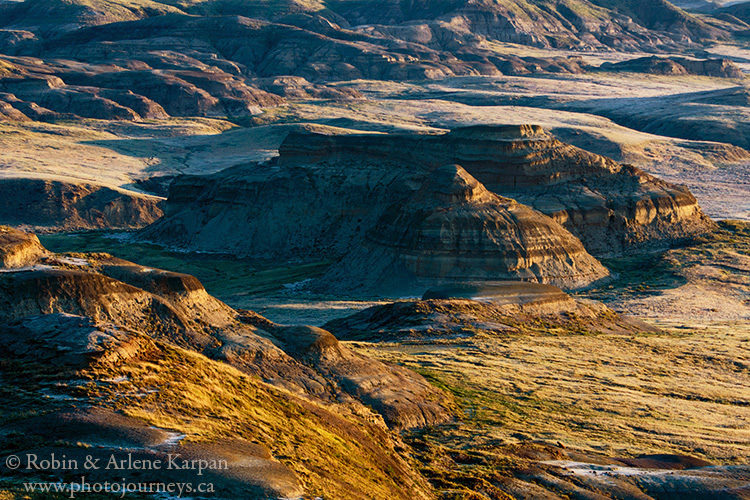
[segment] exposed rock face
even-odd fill
[[[345,287],[362,292],[371,291],[380,294],[399,293],[403,294],[422,293],[425,286],[436,283],[520,279],[553,283],[570,288],[587,285],[610,274],[599,262],[588,254],[579,240],[550,218],[513,200],[491,193],[459,165],[448,165],[432,170],[423,186],[407,201],[391,205],[367,234],[364,243],[344,256],[320,281],[332,287]]]
[[[214,1],[182,2],[156,1],[117,5],[101,0],[90,1],[30,0],[21,5],[5,7],[4,16],[8,27],[32,29],[46,35],[70,32],[83,27],[125,21],[138,21],[147,17],[173,13],[185,13],[201,16],[240,16],[267,20],[341,38],[373,33],[389,41],[416,43],[438,48],[473,49],[483,37],[495,40],[555,47],[597,47],[640,48],[690,43],[725,36],[726,31],[714,27],[664,1],[648,2],[641,0],[596,1],[574,0],[561,4],[550,2],[531,4],[514,0],[501,3],[486,0],[458,1],[404,2],[389,0],[382,2],[339,0],[313,2],[289,1],[272,3],[253,1],[236,2]]]
[[[505,282],[491,285],[481,285],[440,288],[428,291],[422,300],[407,300],[371,307],[347,317],[330,321],[323,326],[341,339],[374,342],[382,342],[406,340],[423,340],[472,336],[477,330],[502,335],[518,333],[525,324],[539,319],[545,324],[598,332],[617,332],[630,333],[657,330],[639,321],[619,316],[605,306],[596,302],[575,300],[554,286],[522,282]]]
[[[530,226],[557,227],[521,205],[526,205],[547,215],[581,240],[587,252],[598,255],[664,246],[713,228],[687,189],[663,182],[637,169],[565,144],[535,126],[509,127],[479,126],[459,129],[443,135],[371,135],[329,136],[311,133],[291,133],[280,147],[280,157],[270,164],[235,168],[206,177],[184,176],[173,182],[164,218],[144,231],[143,236],[195,248],[280,258],[322,256],[337,258],[369,241],[381,245],[392,237],[391,245],[428,246],[418,240],[438,227],[441,215],[431,219],[417,208],[427,199],[436,200],[427,179],[436,168],[457,163],[490,192],[515,200],[516,204],[498,201],[494,209],[471,201],[453,208],[443,221],[464,221],[456,227],[479,229],[484,220],[499,233],[520,221],[537,221]],[[582,255],[569,235],[544,229],[546,233],[559,235],[542,244],[543,238],[522,243],[526,255]],[[444,249],[453,248],[454,256],[483,250],[482,245],[494,245],[497,250],[509,242],[494,242],[487,233],[464,248],[465,234],[449,230]],[[582,275],[600,276],[589,261],[581,264]],[[408,213],[420,214],[400,234],[394,226],[404,224]],[[556,276],[564,274],[561,267],[542,269]],[[533,269],[533,261],[515,268]],[[422,185],[427,186],[419,198],[414,195]],[[502,275],[520,277],[525,270]],[[543,281],[542,272],[530,271]],[[551,247],[560,243],[565,250]],[[571,261],[568,270],[577,268]]]
[[[670,240],[688,237],[714,226],[700,210],[695,199],[686,188],[663,182],[631,166],[620,165],[608,158],[593,154],[557,140],[538,126],[475,126],[455,130],[443,136],[349,136],[313,137],[304,141],[293,135],[280,147],[281,163],[298,161],[302,158],[331,161],[346,158],[353,162],[355,156],[387,157],[398,150],[399,160],[388,160],[404,168],[407,164],[424,165],[429,169],[448,163],[458,163],[491,191],[530,206],[550,216],[582,240],[587,250],[595,255],[620,252],[642,245],[666,244]]]
[[[35,51],[39,40],[35,34],[28,30],[0,29],[0,47],[2,47],[2,53],[9,55],[15,55],[20,52]]]
[[[665,57],[651,56],[614,63],[605,62],[599,68],[610,71],[626,71],[668,75],[684,75],[688,74],[730,78],[745,78],[742,70],[728,59],[713,59],[699,60],[676,57]]]
[[[444,421],[450,416],[445,408],[446,397],[417,375],[401,368],[388,366],[355,353],[342,345],[328,332],[310,327],[287,327],[274,324],[250,312],[239,313],[208,294],[199,281],[192,276],[148,268],[104,255],[72,259],[46,253],[33,236],[13,231],[0,240],[3,255],[10,256],[10,265],[42,264],[30,269],[0,273],[0,322],[23,321],[27,318],[42,315],[66,314],[89,318],[96,324],[106,323],[184,348],[227,363],[246,373],[256,375],[272,384],[327,404],[334,403],[355,414],[368,414],[361,401],[375,409],[387,424],[396,428],[417,427]],[[22,243],[31,247],[24,251],[17,250]]]
[[[278,105],[284,101],[280,98],[249,86],[233,75],[215,69],[211,71],[155,71],[151,70],[131,71],[122,71],[85,75],[69,75],[67,80],[86,85],[110,89],[120,89],[133,92],[160,104],[170,116],[232,116],[253,114],[259,112],[260,108]]]
[[[491,50],[486,41],[512,42],[542,47],[587,49],[670,50],[728,37],[732,31],[747,29],[741,21],[710,24],[663,1],[625,0],[610,2],[582,0],[531,3],[514,0],[499,2],[489,0],[420,2],[354,0],[321,2],[177,2],[152,0],[144,2],[114,2],[106,0],[29,0],[0,7],[0,53],[16,56],[33,56],[41,59],[24,59],[28,78],[54,74],[70,86],[58,91],[42,91],[17,97],[53,111],[87,117],[130,120],[150,117],[152,105],[135,103],[135,107],[96,90],[127,90],[158,105],[172,116],[248,116],[263,108],[281,101],[253,85],[255,79],[266,89],[288,97],[360,97],[326,85],[327,81],[365,78],[386,80],[431,79],[460,75],[526,74],[544,72],[584,72],[589,66],[579,57],[521,57]],[[314,82],[315,86],[301,86],[288,80],[297,77]],[[713,71],[701,67],[690,71]]]
[[[581,57],[528,57],[499,53],[488,48],[487,41],[512,42],[537,46],[586,49],[669,50],[729,37],[731,31],[747,29],[742,21],[709,24],[663,1],[623,0],[612,2],[569,0],[565,3],[473,0],[469,2],[372,2],[368,0],[317,2],[173,2],[169,1],[115,2],[107,0],[31,0],[0,4],[0,54],[12,57],[18,71],[7,75],[5,60],[0,62],[0,90],[13,96],[0,101],[0,120],[47,120],[78,117],[119,120],[135,120],[176,116],[213,116],[246,117],[283,102],[283,98],[361,98],[360,94],[330,86],[326,82],[366,78],[386,80],[436,79],[459,75],[524,74],[546,72],[581,73],[591,69]],[[681,61],[664,70],[664,62],[653,66],[658,71],[736,74],[734,66]]]
[[[28,266],[33,264],[47,252],[44,249],[36,236],[28,233],[4,226],[0,226],[0,266],[3,268],[16,268]]]
[[[25,225],[58,230],[113,228],[133,229],[145,226],[157,220],[162,214],[160,206],[162,200],[156,197],[116,190],[107,187],[50,180],[5,178],[0,180],[0,222],[13,225]]]
[[[419,37],[420,41],[438,43],[445,40],[454,43],[460,40],[466,43],[473,36],[480,35],[500,41],[556,47],[567,46],[590,47],[604,45],[625,49],[648,45],[659,45],[720,36],[721,31],[676,8],[666,1],[647,2],[640,0],[569,2],[562,4],[532,4],[517,2],[495,2],[487,0],[425,2],[402,2],[390,0],[376,4],[369,2],[336,1],[331,3],[333,8],[354,25],[396,25],[403,30],[412,27],[410,34]]]
[[[347,391],[382,415],[389,424],[397,428],[415,428],[444,420],[445,409],[439,403],[440,397],[426,381],[420,378],[416,379],[410,371],[401,367],[394,366],[384,371],[381,363],[357,354],[340,344],[331,333],[321,328],[306,326],[282,326],[250,316],[244,319],[251,322],[268,333],[281,342],[286,352],[302,363],[313,368],[328,380],[333,380]],[[438,398],[430,402],[430,396]]]
[[[319,84],[313,84],[304,78],[291,76],[283,76],[279,77],[270,77],[256,79],[252,82],[257,85],[263,90],[289,98],[310,98],[337,99],[352,99],[363,98],[362,94],[353,89],[340,88]]]
[[[319,33],[291,25],[233,16],[204,17],[167,15],[129,23],[117,23],[89,28],[67,35],[60,40],[54,53],[57,57],[78,59],[96,63],[110,63],[129,59],[146,60],[157,68],[161,66],[149,53],[154,51],[184,53],[212,65],[233,64],[248,76],[266,77],[291,75],[304,77],[313,82],[362,78],[386,79],[435,78],[457,74],[479,74],[485,63],[479,64],[472,61],[463,61],[449,54],[417,44],[387,41],[380,38],[338,29],[323,33]]]
[[[247,83],[245,78],[195,60],[179,61],[184,64],[172,64],[172,58],[165,57],[163,62],[157,58],[157,65],[166,69],[156,69],[141,61],[117,61],[130,68],[109,64],[108,60],[99,65],[67,61],[48,63],[38,59],[20,59],[5,72],[0,72],[0,90],[4,93],[1,102],[21,116],[36,120],[66,117],[81,117],[114,120],[166,119],[170,116],[246,116],[259,113],[261,108],[275,106],[283,102],[282,98],[259,89]],[[34,107],[42,108],[47,114],[37,111]],[[7,119],[20,119],[9,115]],[[191,69],[174,69],[184,66]]]
[[[165,207],[167,217],[144,230],[143,236],[186,246],[279,259],[306,257],[313,252],[325,256],[339,256],[362,239],[365,231],[374,225],[385,208],[397,201],[407,199],[426,176],[422,169],[411,171],[363,158],[364,164],[352,169],[352,162],[325,165],[316,163],[313,156],[310,163],[298,164],[295,159],[280,158],[280,165],[235,167],[207,176],[179,176],[170,187],[169,200]],[[307,134],[299,137],[302,142]]]

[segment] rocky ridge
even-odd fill
[[[444,48],[471,44],[482,38],[544,46],[591,47],[604,46],[633,47],[646,45],[688,43],[704,39],[725,36],[728,24],[714,23],[676,8],[666,1],[646,3],[640,0],[609,2],[577,0],[562,5],[552,4],[530,5],[515,1],[501,4],[484,0],[404,3],[392,0],[375,4],[367,0],[354,1],[288,2],[229,2],[209,0],[178,4],[169,1],[131,2],[75,1],[71,2],[28,0],[18,5],[5,6],[6,25],[13,29],[30,31],[47,36],[74,31],[85,27],[132,21],[178,13],[200,16],[238,16],[261,19],[300,27],[323,33],[351,30],[357,33],[374,33],[403,41]]]
[[[34,58],[9,58],[4,62],[6,69],[5,74],[0,74],[0,100],[8,110],[14,109],[16,114],[7,118],[18,120],[28,119],[42,121],[77,118],[121,120],[163,119],[172,116],[205,116],[242,117],[259,113],[261,108],[277,106],[284,101],[281,97],[264,91],[252,85],[243,77],[189,58],[185,59],[175,54],[160,64],[121,60],[114,64],[108,61],[98,64],[80,63],[73,60],[49,62]],[[146,61],[159,60],[158,56],[150,55]]]
[[[331,404],[335,403],[347,412],[368,413],[356,398],[360,397],[373,407],[381,408],[388,424],[398,428],[425,425],[447,419],[447,414],[440,402],[442,397],[420,377],[407,371],[372,361],[350,351],[328,333],[299,327],[295,330],[269,323],[255,316],[248,322],[248,313],[241,314],[209,295],[198,280],[192,276],[147,268],[103,254],[69,257],[37,252],[21,262],[26,268],[0,275],[0,303],[3,311],[2,322],[15,322],[40,315],[69,314],[89,318],[96,323],[106,323],[193,351],[224,362],[302,396]],[[10,249],[18,246],[15,242],[26,238],[21,232],[7,228],[5,234]],[[323,335],[326,350],[318,351],[314,336]],[[303,341],[308,330],[313,335],[307,345]]]
[[[670,75],[700,75],[727,78],[743,79],[745,75],[740,68],[728,59],[708,59],[702,60],[677,57],[666,57],[650,56],[614,63],[604,62],[599,69],[610,71],[628,71],[655,74]]]
[[[162,198],[88,183],[59,180],[15,178],[1,178],[0,183],[0,223],[36,228],[43,231],[56,230],[115,229],[133,229],[143,227],[156,221],[162,214]]]
[[[200,483],[212,483],[211,498],[276,498],[328,493],[340,498],[360,498],[365,492],[378,498],[429,498],[430,487],[398,452],[403,443],[375,420],[368,421],[365,415],[344,415],[336,408],[284,391],[230,366],[142,333],[75,315],[52,313],[4,324],[0,336],[0,367],[5,389],[16,394],[5,407],[6,415],[19,416],[2,421],[2,446],[17,453],[53,454],[83,463],[87,457],[105,463],[112,459],[150,464],[199,460],[204,469],[171,467],[119,470],[119,480],[141,483],[179,482],[195,490]],[[15,482],[36,477],[34,473],[4,475],[4,490],[13,489]],[[106,481],[111,471],[93,469],[85,472],[87,481]],[[25,415],[24,406],[33,402],[38,411],[32,416]],[[327,471],[333,461],[342,476],[332,477]],[[209,414],[202,410],[209,403],[214,410]],[[356,483],[349,486],[343,477]]]
[[[441,287],[428,290],[420,300],[409,299],[371,307],[346,317],[327,322],[324,327],[342,339],[355,341],[378,342],[426,342],[471,337],[479,334],[507,336],[532,333],[538,328],[556,328],[603,333],[623,333],[656,332],[655,328],[635,319],[622,316],[600,303],[589,300],[576,299],[551,285],[512,281],[498,283]]]
[[[658,51],[682,49],[710,40],[724,40],[747,27],[744,23],[698,18],[663,1],[621,0],[607,3],[583,0],[572,0],[564,4],[473,1],[469,2],[406,3],[391,1],[375,6],[369,1],[293,2],[227,2],[205,1],[188,3],[87,0],[29,0],[0,5],[0,53],[10,57],[0,59],[0,117],[11,120],[77,117],[120,120],[134,120],[180,116],[223,116],[242,119],[283,103],[282,96],[302,99],[306,95],[326,98],[347,99],[359,96],[325,84],[331,81],[362,79],[396,80],[435,79],[459,75],[529,74],[543,72],[581,73],[591,68],[579,57],[538,57],[509,54],[493,50],[492,43],[509,42],[546,48]],[[307,79],[311,85],[294,83],[293,78]]]

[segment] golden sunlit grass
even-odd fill
[[[722,463],[745,463],[750,456],[750,396],[750,328],[735,327],[712,330],[675,330],[660,334],[638,335],[539,335],[505,338],[478,336],[449,345],[383,344],[355,344],[357,349],[386,361],[397,362],[415,369],[457,396],[465,411],[464,424],[442,434],[441,442],[449,446],[542,441],[614,456],[631,456],[650,453],[683,453]]]
[[[100,367],[89,374],[99,380],[122,375],[129,377],[127,382],[102,386],[92,382],[88,387],[89,397],[100,399],[104,405],[145,421],[152,425],[186,434],[186,441],[203,442],[239,438],[265,445],[275,457],[285,463],[295,472],[311,495],[328,495],[332,498],[403,498],[424,496],[426,487],[422,480],[409,471],[390,446],[392,442],[383,428],[336,415],[316,404],[295,397],[288,393],[271,387],[225,364],[212,361],[199,354],[147,341],[151,348],[138,360],[114,368]]]

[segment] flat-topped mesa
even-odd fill
[[[635,247],[661,247],[715,228],[714,224],[701,212],[696,200],[686,188],[662,181],[638,169],[559,141],[541,127],[534,125],[517,125],[507,126],[480,125],[455,129],[443,135],[364,135],[330,136],[294,133],[282,144],[278,161],[279,166],[305,165],[327,168],[345,163],[351,168],[369,168],[374,165],[413,170],[420,168],[428,171],[441,165],[458,163],[491,191],[528,205],[552,217],[581,239],[589,252],[601,255],[627,251]]]
[[[478,125],[455,129],[447,133],[434,135],[412,134],[378,134],[326,135],[293,131],[280,146],[278,164],[282,166],[322,163],[329,164],[344,161],[366,165],[374,161],[382,161],[403,166],[418,166],[428,169],[452,163],[460,164],[489,189],[496,192],[521,187],[534,187],[578,179],[583,175],[610,174],[620,169],[613,160],[584,151],[559,141],[538,125]]]
[[[421,294],[427,287],[439,284],[475,281],[524,280],[554,284],[568,288],[581,287],[608,276],[608,272],[597,260],[587,253],[580,241],[552,219],[528,207],[490,192],[458,165],[447,165],[433,170],[421,188],[407,202],[391,205],[366,236],[366,242],[343,257],[320,281],[324,288],[381,295],[402,295]]]
[[[144,238],[194,249],[270,258],[338,258],[363,244],[366,238],[377,239],[373,230],[387,210],[408,201],[438,167],[457,164],[489,191],[532,208],[554,219],[582,242],[587,252],[596,255],[616,254],[640,248],[661,248],[716,227],[702,212],[687,188],[666,183],[637,169],[558,141],[538,125],[491,126],[483,125],[458,129],[441,135],[407,134],[374,134],[332,135],[292,132],[280,146],[280,156],[269,164],[237,166],[208,176],[179,176],[171,186],[164,217],[141,233]],[[480,250],[467,240],[459,247],[467,253]]]

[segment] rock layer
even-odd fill
[[[38,261],[46,252],[36,236],[19,230],[4,226],[0,226],[0,267],[5,268],[18,268],[32,265]]]
[[[670,75],[700,75],[727,78],[735,78],[740,79],[744,78],[744,74],[740,68],[728,59],[705,59],[701,60],[676,57],[664,57],[650,56],[614,63],[604,62],[599,68],[609,71],[626,71]]]
[[[519,279],[552,283],[569,288],[584,286],[609,275],[608,271],[586,251],[580,241],[553,220],[530,208],[490,192],[457,164],[433,169],[422,187],[407,201],[392,205],[366,234],[364,243],[344,256],[320,281],[331,287],[383,294],[421,294],[429,284],[474,281],[493,281]]]
[[[371,160],[379,158],[404,168],[408,165],[421,165],[428,169],[449,163],[458,163],[491,191],[530,206],[550,216],[582,240],[588,251],[596,255],[627,251],[637,246],[662,245],[706,231],[714,226],[701,212],[694,197],[686,188],[664,182],[632,166],[618,164],[611,159],[593,154],[557,140],[539,126],[476,126],[461,128],[439,136],[318,136],[302,137],[292,134],[280,149],[280,164],[317,161],[355,161],[363,156]]]
[[[621,333],[654,332],[658,330],[637,320],[620,316],[602,304],[591,301],[577,300],[553,286],[521,282],[506,282],[493,285],[483,285],[439,288],[430,291],[420,300],[409,299],[371,307],[346,317],[330,321],[323,326],[341,339],[354,341],[383,342],[410,340],[422,342],[437,338],[471,337],[479,331],[499,335],[509,335],[532,331],[536,323],[548,328],[552,325],[564,328],[603,333]]]
[[[666,183],[631,166],[624,165],[560,142],[537,126],[480,126],[458,129],[443,135],[390,135],[378,134],[335,136],[310,133],[291,133],[280,147],[280,156],[269,164],[239,167],[206,177],[182,176],[172,184],[164,218],[144,231],[142,236],[193,248],[279,258],[339,258],[347,252],[369,242],[398,241],[399,235],[387,229],[435,169],[450,164],[458,164],[490,192],[517,201],[516,212],[524,204],[546,215],[580,239],[589,254],[604,255],[664,247],[713,229],[715,225],[702,213],[691,193],[684,187]],[[547,242],[545,252],[554,253],[558,244],[570,249],[570,237]],[[467,248],[458,247],[458,240],[453,240],[454,251],[465,254],[482,249],[477,240]],[[463,209],[479,219],[483,207],[469,203]],[[531,243],[522,243],[526,252],[539,250]],[[382,237],[373,229],[380,224]],[[388,210],[391,220],[381,220]]]

